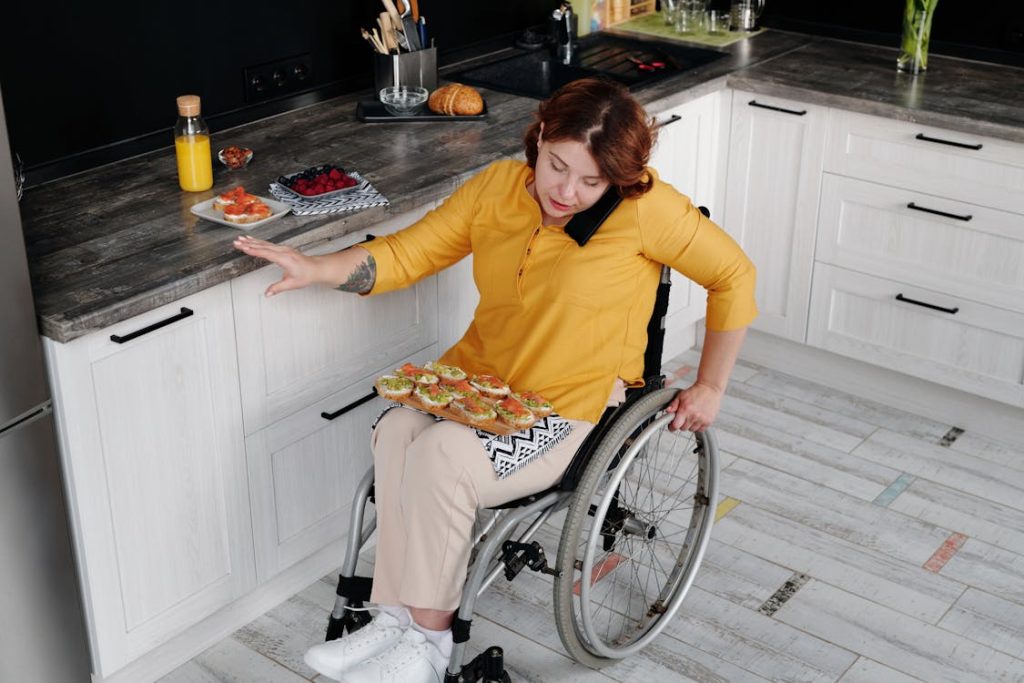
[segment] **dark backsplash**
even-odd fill
[[[936,7],[930,49],[931,54],[940,54],[1024,67],[1024,3],[1020,0],[939,0]],[[905,0],[847,0],[843,2],[824,2],[820,0],[766,0],[762,23],[767,26],[841,38],[898,47]],[[727,7],[729,0],[722,0]]]
[[[5,11],[4,34],[0,44],[0,76],[12,148],[23,160],[29,185],[172,144],[171,128],[176,118],[175,96],[191,92],[202,96],[203,113],[213,132],[372,85],[372,51],[359,35],[359,27],[371,27],[382,7],[378,0],[298,0],[207,0],[196,4],[116,2],[16,3]],[[463,48],[542,23],[557,1],[533,0],[499,3],[464,0],[420,0],[419,8],[438,47],[441,63]],[[264,103],[246,103],[244,68],[307,53],[312,56],[313,74],[301,92]]]

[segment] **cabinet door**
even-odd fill
[[[326,287],[311,287],[265,298],[264,289],[280,277],[280,269],[272,265],[238,278],[231,283],[235,309],[245,434],[250,434],[329,396],[365,376],[393,368],[399,360],[437,342],[437,278],[426,278],[413,287],[373,297],[363,297]],[[318,250],[322,252],[336,251],[361,242],[367,233],[382,235],[410,225],[430,207],[424,207],[373,227],[344,237]]]
[[[660,178],[691,198],[694,204],[707,207],[715,221],[720,223],[725,167],[723,162],[726,126],[722,123],[728,120],[729,99],[720,91],[659,113],[656,118],[659,123],[658,140],[651,156],[650,165],[657,170]],[[692,336],[685,331],[706,314],[706,291],[674,270],[667,320],[664,358],[670,358],[692,345]]]
[[[227,283],[63,345],[45,339],[55,393],[54,400],[86,610],[100,676],[107,675],[226,605],[255,585],[255,578],[230,291]],[[181,319],[126,341],[131,333],[178,315]]]
[[[837,353],[1018,406],[1024,405],[1024,314],[984,305],[932,290],[818,263],[815,267],[815,283],[808,337],[809,344]]]
[[[804,342],[814,251],[814,245],[827,109],[798,102],[735,91],[733,100],[724,225],[737,240],[757,267],[757,301],[760,314],[753,327],[788,339]]]
[[[246,438],[258,578],[261,583],[333,542],[346,537],[355,488],[372,462],[370,447],[370,425],[388,402],[374,396],[372,389],[376,374],[362,378],[349,387]],[[401,361],[421,364],[438,356],[435,345]]]

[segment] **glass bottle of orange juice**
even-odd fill
[[[195,95],[184,95],[177,98],[178,118],[174,128],[175,145],[179,183],[182,190],[189,191],[207,191],[213,184],[211,151],[208,127],[200,115],[200,97]]]

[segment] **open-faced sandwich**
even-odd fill
[[[508,397],[499,402],[495,405],[495,409],[502,422],[518,429],[525,429],[533,425],[536,420],[534,414],[522,403],[513,397]]]
[[[476,396],[468,396],[456,400],[452,402],[453,409],[463,416],[470,424],[477,424],[493,420],[498,416],[495,409],[489,404]]]
[[[237,186],[215,198],[213,205],[215,209],[224,211],[228,206],[237,205],[243,205],[255,201],[259,201],[256,196],[246,192],[243,186]]]
[[[439,380],[436,375],[410,363],[406,363],[402,367],[395,370],[395,374],[400,376],[409,378],[418,384],[437,384]]]
[[[550,415],[553,411],[553,405],[541,395],[535,392],[523,392],[521,393],[513,393],[512,396],[528,408],[533,413],[540,418]]]
[[[455,381],[468,379],[465,371],[456,366],[449,365],[445,365],[432,361],[427,363],[424,367],[427,371],[437,375],[442,379]]]
[[[385,398],[396,399],[407,397],[411,394],[414,388],[415,384],[411,379],[392,375],[384,375],[377,379],[375,386],[379,395]]]
[[[510,393],[510,389],[508,385],[499,378],[491,375],[474,375],[469,381],[472,386],[478,390],[485,396],[492,398],[502,398],[506,396]]]
[[[458,381],[442,380],[441,384],[457,398],[462,398],[470,396],[479,396],[480,392],[471,385],[467,380],[463,379]]]
[[[225,206],[223,210],[224,219],[230,222],[242,224],[253,223],[269,218],[273,213],[270,207],[259,199],[255,199],[246,203],[237,203]]]
[[[451,403],[453,397],[452,393],[439,384],[435,383],[433,384],[417,384],[414,390],[415,396],[426,406],[437,408],[442,408]]]

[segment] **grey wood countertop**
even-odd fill
[[[255,149],[254,161],[244,170],[231,172],[215,164],[214,188],[198,194],[179,191],[172,147],[50,182],[26,191],[21,208],[40,331],[49,338],[64,343],[261,267],[264,263],[235,251],[231,245],[239,230],[201,220],[190,213],[190,207],[240,183],[254,193],[268,195],[267,185],[281,174],[328,162],[357,170],[391,201],[390,206],[349,214],[298,217],[291,214],[250,231],[254,236],[305,250],[449,195],[465,178],[496,159],[521,155],[521,137],[538,102],[482,89],[490,113],[486,121],[397,124],[362,124],[354,118],[355,103],[370,93],[355,93],[212,135],[213,149],[235,144]],[[915,79],[895,73],[896,50],[774,31],[726,47],[728,57],[641,89],[635,95],[653,114],[720,89],[730,87],[1024,142],[1024,69],[932,56],[929,73]]]

